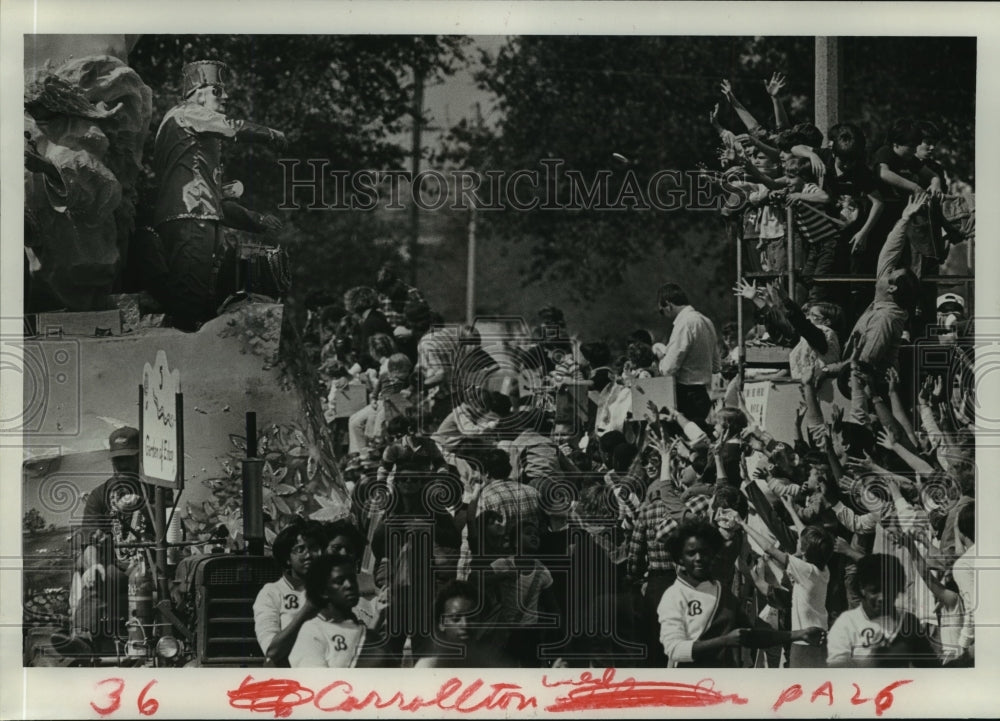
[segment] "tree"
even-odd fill
[[[721,123],[738,133],[744,129],[719,92],[720,79],[729,78],[738,96],[762,123],[773,125],[772,108],[763,83],[776,70],[789,76],[784,98],[791,122],[813,122],[813,37],[678,37],[526,36],[512,39],[479,73],[480,86],[494,94],[502,119],[494,130],[466,122],[454,127],[439,157],[456,164],[484,171],[542,170],[543,159],[557,159],[589,182],[606,173],[609,199],[629,200],[614,210],[579,207],[547,210],[565,200],[571,188],[564,171],[559,181],[532,189],[522,184],[522,200],[538,200],[539,209],[481,212],[480,235],[515,242],[525,260],[524,285],[569,286],[580,302],[607,288],[617,287],[653,256],[675,256],[683,263],[674,271],[700,304],[720,319],[733,314],[733,304],[726,292],[734,280],[735,250],[726,237],[719,214],[688,197],[684,208],[672,211],[645,208],[621,192],[646,186],[658,170],[692,171],[703,164],[719,167],[714,157],[719,141],[706,119],[711,108],[719,102]],[[950,133],[949,144],[971,165],[975,92],[975,39],[953,38],[845,38],[841,49],[844,59],[842,120],[861,122],[873,151],[883,141],[885,130],[895,117],[905,115],[934,119]],[[667,278],[649,279],[651,288]]]
[[[287,147],[225,145],[226,180],[239,179],[245,185],[244,203],[261,212],[272,212],[282,202],[286,178],[278,159],[327,161],[327,169],[346,171],[399,169],[407,152],[402,134],[411,121],[414,67],[431,83],[453,73],[466,62],[468,39],[460,36],[290,35],[229,36],[143,35],[130,56],[130,63],[154,90],[154,129],[165,112],[179,100],[182,65],[193,60],[214,59],[228,63],[236,78],[229,88],[229,114],[283,130],[289,139]],[[374,275],[381,262],[396,257],[405,229],[390,216],[367,211],[303,209],[276,212],[286,225],[277,238],[291,256],[294,296],[309,301],[338,299],[346,289]],[[147,198],[156,183],[149,170],[155,136],[152,132],[144,154],[147,161]],[[336,187],[328,182],[330,205]]]

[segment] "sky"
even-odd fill
[[[492,95],[478,88],[473,78],[474,73],[481,67],[478,60],[480,48],[495,56],[502,45],[508,40],[508,36],[474,36],[468,55],[475,60],[468,68],[460,71],[436,85],[428,85],[425,89],[424,105],[428,124],[421,139],[425,149],[436,149],[446,131],[464,118],[475,119],[475,103],[480,103],[484,121],[489,125],[495,124],[497,118]],[[409,147],[409,129],[399,140],[405,146]]]

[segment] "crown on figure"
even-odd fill
[[[230,71],[228,66],[222,62],[205,60],[188,63],[184,66],[182,71],[183,77],[182,94],[185,98],[199,88],[210,86],[218,86],[222,87],[230,80]]]

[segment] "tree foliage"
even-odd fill
[[[556,157],[588,179],[610,170],[609,197],[616,198],[631,170],[643,189],[654,172],[661,170],[695,171],[700,164],[714,165],[719,140],[706,121],[711,107],[720,102],[720,121],[738,133],[744,129],[719,92],[720,79],[729,78],[737,96],[761,122],[774,126],[771,102],[764,89],[765,80],[776,70],[789,76],[783,97],[792,123],[813,121],[814,37],[677,37],[527,36],[514,38],[478,74],[481,86],[495,95],[501,121],[492,129],[465,122],[454,128],[440,157],[479,170],[541,170],[541,160]],[[686,210],[626,209],[613,211],[580,209],[512,211],[483,214],[495,234],[518,240],[528,261],[524,283],[570,283],[580,298],[592,297],[593,289],[614,286],[651,255],[681,250],[686,264],[677,274],[684,283],[713,286],[720,309],[732,280],[735,250],[728,247],[718,213],[688,206]],[[859,122],[868,134],[871,151],[880,145],[890,121],[902,115],[934,120],[947,132],[941,143],[951,166],[972,168],[975,89],[975,40],[959,38],[851,38],[842,40],[842,120]],[[566,177],[558,183],[537,188],[536,195],[542,205],[567,197]],[[614,153],[626,157],[628,165],[615,159]]]
[[[130,56],[130,63],[154,90],[154,130],[167,110],[180,100],[181,69],[185,63],[210,58],[228,63],[235,76],[229,92],[229,114],[284,131],[289,141],[286,147],[224,145],[226,180],[239,179],[245,186],[244,204],[258,211],[276,213],[286,225],[277,238],[292,256],[293,292],[309,305],[334,301],[360,278],[372,278],[382,261],[398,256],[399,238],[406,230],[375,213],[343,210],[307,210],[274,212],[282,200],[285,178],[277,159],[327,160],[329,170],[400,169],[409,147],[405,131],[411,126],[414,69],[419,69],[429,84],[451,74],[465,64],[468,39],[458,36],[298,35],[143,35]],[[155,182],[148,167],[153,149],[154,132],[145,151],[148,189]],[[333,203],[334,183],[327,183],[326,201]]]

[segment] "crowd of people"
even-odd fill
[[[970,406],[967,300],[921,279],[936,273],[947,245],[969,240],[971,225],[951,223],[945,170],[932,158],[937,132],[930,124],[899,120],[888,131],[886,144],[869,157],[858,125],[839,123],[825,138],[814,126],[783,127],[780,74],[764,84],[774,101],[778,126],[772,133],[756,122],[723,83],[724,96],[748,126],[740,137],[721,128],[724,164],[740,167],[720,187],[739,196],[726,212],[764,271],[779,275],[798,262],[802,284],[791,297],[782,282],[737,281],[735,294],[753,305],[757,322],[744,342],[763,340],[788,349],[787,366],[773,374],[802,389],[792,438],[777,438],[749,410],[743,393],[740,342],[731,326],[719,333],[676,282],[660,286],[654,301],[671,330],[663,343],[641,328],[612,346],[574,339],[559,308],[541,308],[530,336],[484,339],[478,327],[449,325],[432,312],[423,294],[383,267],[374,286],[351,289],[322,349],[321,370],[329,387],[328,418],[347,440],[343,469],[353,502],[353,514],[332,525],[305,520],[282,531],[273,550],[284,577],[261,592],[256,608],[260,647],[274,663],[295,666],[629,666],[682,667],[964,666],[974,664],[975,446]],[[621,403],[645,379],[672,378],[672,404]],[[367,404],[338,419],[338,392],[359,381],[368,387]],[[947,366],[923,367],[908,341],[927,338],[950,359]],[[848,292],[816,276],[847,271],[875,279]],[[786,203],[804,248],[802,259],[787,255]]]
[[[297,667],[570,666],[730,667],[961,666],[974,664],[975,454],[972,374],[955,371],[970,365],[967,299],[923,279],[936,274],[949,244],[968,241],[973,226],[944,191],[952,185],[932,152],[939,132],[928,122],[898,121],[888,129],[886,144],[870,156],[858,125],[839,123],[825,137],[811,124],[789,128],[780,97],[784,79],[777,74],[764,84],[776,111],[773,131],[757,122],[723,82],[724,98],[747,125],[745,135],[725,130],[711,113],[722,139],[727,218],[753,270],[778,276],[795,264],[801,288],[738,278],[735,295],[752,306],[756,322],[744,340],[697,311],[683,286],[669,281],[650,295],[665,323],[653,331],[637,329],[615,343],[578,341],[558,307],[541,308],[529,333],[485,333],[482,326],[449,324],[388,264],[372,285],[350,289],[341,308],[315,316],[326,419],[344,447],[342,473],[351,497],[351,512],[333,523],[301,519],[279,530],[269,549],[282,576],[261,589],[253,606],[260,650],[272,665]],[[747,408],[740,348],[754,340],[788,348],[787,366],[776,373],[802,390],[792,437],[783,438]],[[928,337],[950,362],[926,368],[907,342]],[[636,388],[667,378],[671,403],[635,403]],[[849,272],[874,278],[871,283],[827,284],[820,276]],[[788,255],[787,218],[791,217],[802,252]],[[835,385],[842,403],[828,402]],[[139,453],[129,439],[123,455]]]

